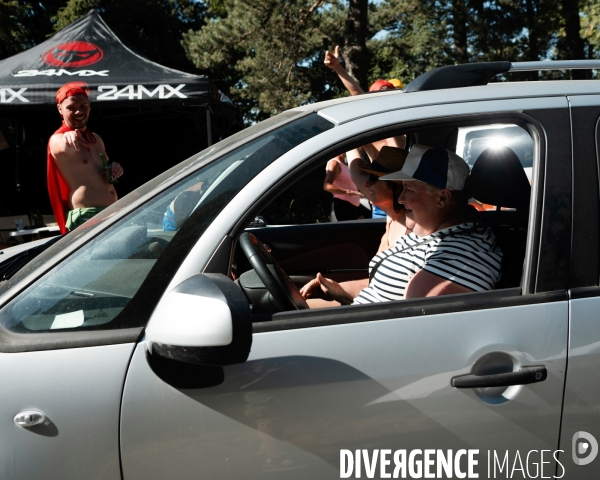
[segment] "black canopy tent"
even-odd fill
[[[55,93],[60,86],[71,81],[82,81],[89,85],[92,110],[89,127],[104,138],[110,158],[125,165],[126,175],[119,186],[119,194],[124,194],[162,171],[212,143],[213,137],[222,138],[242,128],[239,116],[231,104],[221,102],[217,91],[212,89],[208,77],[181,72],[147,60],[124,45],[95,10],[89,13],[39,45],[0,62],[0,128],[10,148],[0,152],[0,159],[7,174],[6,159],[14,166],[12,197],[12,207],[0,204],[0,215],[24,207],[48,210],[47,195],[39,195],[45,181],[45,150],[47,139],[61,123],[56,108]],[[22,205],[21,197],[24,182],[29,184],[26,205]],[[26,179],[20,174],[26,164],[28,170]],[[7,185],[4,181],[1,189],[6,192]]]

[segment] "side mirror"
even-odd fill
[[[223,366],[245,362],[249,356],[252,338],[251,314],[249,301],[239,287],[223,274],[199,274],[187,279],[166,295],[159,303],[152,315],[145,332],[147,349],[151,355],[156,355],[168,359],[200,365]]]

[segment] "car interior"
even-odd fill
[[[277,312],[309,308],[299,295],[298,290],[319,272],[338,282],[368,277],[368,263],[376,252],[385,229],[385,219],[375,219],[273,226],[268,205],[258,213],[263,226],[248,228],[240,237],[234,249],[229,273],[251,301],[255,322],[272,320]],[[502,277],[496,289],[520,287],[526,248],[531,188],[528,172],[532,167],[535,145],[532,127],[516,120],[491,122],[487,119],[479,122],[428,126],[394,132],[394,136],[403,133],[407,138],[407,149],[416,144],[447,148],[466,158],[471,170],[466,187],[471,197],[468,209],[478,221],[493,228],[503,252]],[[308,174],[288,188],[301,190]],[[314,170],[324,176],[324,159]],[[276,203],[282,194],[271,199],[271,204]],[[381,139],[375,136],[372,141]]]

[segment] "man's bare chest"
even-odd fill
[[[89,148],[79,144],[79,151],[72,148],[68,148],[65,154],[57,157],[57,162],[61,173],[68,182],[73,185],[91,181],[98,176],[103,176],[103,167],[100,155],[103,151],[98,144],[92,144]]]
[[[83,171],[87,170],[102,171],[102,160],[100,154],[104,152],[100,149],[98,145],[94,144],[87,148],[81,145],[79,151],[72,149],[68,156],[68,163],[70,168]]]

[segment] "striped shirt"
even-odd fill
[[[369,273],[383,259],[367,287],[354,299],[354,304],[360,304],[404,299],[407,285],[416,273],[422,269],[475,291],[492,290],[500,279],[502,252],[496,241],[493,230],[480,224],[470,223],[462,223],[419,238],[414,232],[401,237],[394,246],[381,252],[372,259],[369,265]]]

